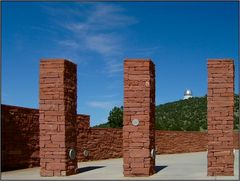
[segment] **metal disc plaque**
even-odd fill
[[[132,121],[132,125],[137,126],[139,125],[139,120],[137,119],[133,119]]]
[[[145,83],[146,88],[147,87],[149,87],[149,82],[147,80]]]
[[[76,158],[76,151],[74,149],[70,149],[69,152],[69,157],[72,161],[73,160]]]
[[[85,157],[89,156],[89,151],[88,150],[84,150],[83,153],[83,154]]]
[[[155,149],[152,149],[151,152],[151,156],[154,160],[156,156],[156,152]]]

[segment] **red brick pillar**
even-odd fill
[[[233,124],[234,116],[233,118],[234,108],[234,64],[232,60],[208,60],[208,95],[207,99],[208,115],[208,176],[230,176],[234,174],[234,170],[233,139]]]
[[[151,60],[125,60],[124,65],[124,115],[123,138],[123,146],[124,176],[149,176],[155,173],[155,169],[155,153],[154,155],[155,147],[155,94],[155,66]]]
[[[70,159],[69,152],[72,149],[76,150],[76,133],[75,129],[76,121],[76,112],[77,88],[76,65],[66,60],[59,59],[55,60],[41,60],[40,67],[40,88],[39,97],[40,101],[39,110],[40,115],[39,119],[40,123],[40,165],[41,167],[40,176],[62,176],[74,174],[77,167],[77,159],[75,158]],[[74,156],[74,150],[70,153]]]

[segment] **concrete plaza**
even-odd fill
[[[31,168],[12,171],[2,172],[1,177],[2,180],[41,180],[51,180],[49,179],[57,180],[55,179],[64,180],[104,180],[108,179],[115,180],[172,180],[233,180],[239,180],[239,151],[235,151],[234,176],[207,176],[207,152],[199,152],[189,153],[173,154],[157,155],[156,160],[156,173],[149,177],[124,177],[123,174],[123,166],[122,168],[123,161],[121,158],[117,159],[112,159],[96,161],[82,162],[78,162],[79,173],[75,175],[63,177],[40,177],[39,170],[40,172],[40,167]]]

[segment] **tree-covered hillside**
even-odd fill
[[[195,97],[184,100],[181,100],[160,105],[156,106],[156,110],[155,114],[156,118],[156,122],[155,127],[160,130],[171,130],[194,131],[199,131],[207,129],[207,97],[205,96],[203,97]],[[107,123],[102,124],[94,127],[111,127],[118,128],[122,127],[123,112],[123,108],[114,107],[110,112]],[[234,102],[234,128],[237,129],[239,128],[239,96],[235,95]]]
[[[234,129],[239,129],[239,97],[240,96],[236,95],[234,97]]]
[[[207,107],[207,103],[206,105],[207,98],[205,97],[193,97],[195,98],[191,98],[174,102],[168,103],[162,105],[156,106],[156,129],[165,130],[184,130],[188,131],[193,130],[200,130],[207,129],[206,115]]]

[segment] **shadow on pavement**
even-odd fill
[[[156,172],[154,173],[157,173],[168,166],[164,165],[162,166],[155,166],[155,170]]]
[[[80,173],[87,172],[92,170],[99,169],[104,167],[106,166],[86,166],[88,167],[84,167],[76,169],[76,173]]]

